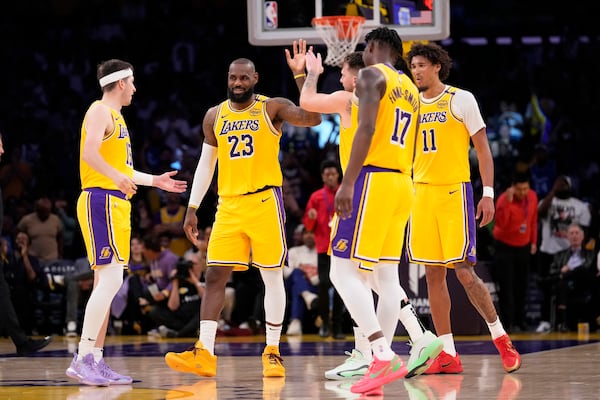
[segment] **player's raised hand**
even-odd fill
[[[305,57],[306,69],[309,73],[312,72],[316,72],[319,76],[324,71],[321,54],[319,53],[315,55],[311,49],[307,53]]]
[[[305,60],[307,49],[306,40],[302,39],[297,40],[299,41],[293,41],[292,50],[292,55],[288,49],[285,49],[286,61],[292,72],[295,75],[304,73],[305,69]],[[312,51],[312,45],[309,49],[309,51]]]

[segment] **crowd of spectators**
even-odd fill
[[[5,217],[2,229],[6,251],[12,254],[19,231],[29,234],[30,252],[40,264],[36,281],[45,288],[56,283],[46,266],[59,259],[76,260],[86,256],[73,209],[79,192],[78,161],[80,128],[86,105],[101,95],[95,79],[95,64],[110,58],[122,58],[134,64],[137,90],[131,107],[123,111],[131,133],[136,169],[154,174],[175,168],[181,170],[178,176],[191,182],[202,141],[201,121],[207,109],[225,98],[227,65],[238,56],[253,59],[261,76],[256,91],[272,96],[285,96],[296,102],[298,94],[286,64],[282,47],[252,47],[247,40],[245,8],[236,2],[226,0],[161,2],[139,1],[89,1],[41,2],[31,9],[24,4],[12,4],[0,16],[4,33],[0,38],[3,59],[0,70],[5,79],[0,122],[6,153],[0,168]],[[540,44],[526,45],[516,40],[510,45],[471,46],[457,38],[445,45],[455,61],[448,83],[471,90],[480,100],[495,161],[497,194],[509,187],[515,170],[531,174],[531,187],[541,200],[551,191],[557,176],[568,175],[573,195],[589,206],[591,218],[585,229],[585,242],[597,255],[599,239],[600,167],[597,155],[600,139],[594,119],[600,104],[592,94],[600,88],[592,72],[598,70],[599,39],[580,40],[578,36],[565,32],[556,45],[543,36]],[[292,245],[295,228],[301,223],[310,194],[323,186],[318,168],[323,159],[336,159],[336,144],[328,142],[320,146],[317,130],[285,127],[281,145],[288,241]],[[176,256],[185,255],[185,241],[175,219],[163,219],[187,203],[187,193],[177,199],[155,189],[141,189],[133,200],[133,229],[140,238],[160,234],[177,244]],[[243,327],[260,325],[260,298],[235,302],[246,309],[235,323]],[[198,213],[201,229],[211,225],[217,200],[214,188],[207,195]],[[240,288],[236,296],[262,291],[251,271],[231,284]],[[480,230],[479,257],[492,260],[495,251],[490,229]],[[327,67],[320,91],[335,90],[340,70]],[[475,193],[481,192],[474,156],[472,160]],[[530,273],[538,273],[537,261],[532,261]],[[152,328],[132,326],[134,332]],[[20,23],[35,20],[35,27]],[[41,232],[30,227],[45,226]],[[12,40],[19,36],[19,46]]]

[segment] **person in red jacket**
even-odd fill
[[[500,316],[510,331],[527,330],[525,315],[525,300],[530,262],[530,257],[537,252],[537,230],[538,198],[534,190],[530,189],[529,174],[525,172],[517,172],[514,176],[512,185],[498,198],[496,205],[496,214],[493,234],[495,241],[495,256],[494,275],[499,287]]]
[[[312,193],[305,208],[303,223],[307,230],[314,232],[315,239],[318,256],[318,273],[319,277],[318,296],[318,312],[322,322],[319,332],[320,337],[329,337],[332,333],[334,338],[341,339],[345,337],[342,326],[344,311],[344,305],[338,293],[334,290],[331,324],[333,329],[330,328],[329,289],[333,287],[329,277],[330,267],[330,257],[328,253],[331,229],[330,224],[334,214],[334,200],[339,184],[341,174],[338,162],[327,158],[320,165],[321,176],[324,183],[324,187]]]

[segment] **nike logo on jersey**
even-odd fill
[[[223,115],[221,115],[221,118],[225,118],[229,115],[227,114]]]
[[[267,200],[271,198],[269,197],[268,197],[264,199],[261,199],[261,203],[262,201],[263,203],[267,201]]]
[[[457,192],[459,190],[455,190],[453,191],[449,191],[450,196],[451,195]]]

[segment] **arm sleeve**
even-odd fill
[[[188,205],[189,207],[198,208],[210,185],[215,170],[217,159],[217,147],[204,143],[202,149],[201,155],[195,172],[190,194],[190,199]]]

